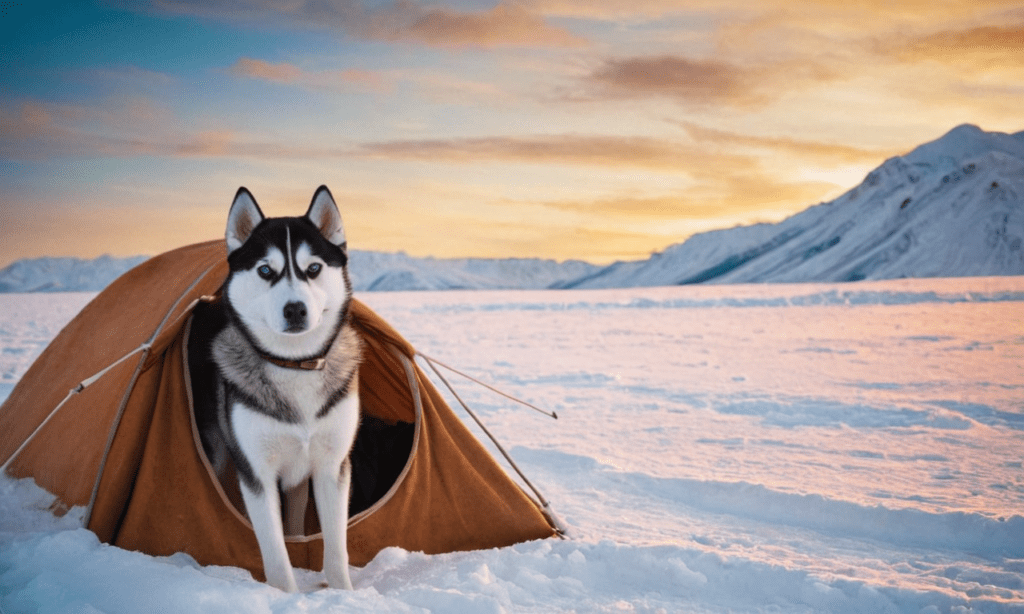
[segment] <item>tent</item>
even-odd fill
[[[0,465],[11,478],[30,477],[56,497],[54,513],[63,513],[72,506],[86,506],[85,525],[106,543],[155,555],[186,552],[202,565],[238,566],[264,578],[256,537],[230,487],[216,478],[199,442],[192,406],[187,345],[192,309],[218,291],[228,273],[222,240],[187,246],[152,258],[123,275],[95,297],[46,348],[0,407]],[[347,541],[352,565],[366,565],[381,549],[392,546],[432,553],[499,547],[558,534],[557,523],[542,497],[538,503],[512,480],[454,414],[414,360],[415,349],[367,306],[354,299],[351,312],[365,347],[359,387],[364,421],[354,453],[353,511]],[[293,566],[320,570],[323,548],[313,505],[309,506],[306,535],[286,539]]]

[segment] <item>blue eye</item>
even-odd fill
[[[313,263],[306,269],[306,274],[308,278],[312,279],[318,276],[322,269],[322,265],[318,263]]]
[[[257,268],[257,272],[260,277],[266,280],[272,279],[274,274],[272,268],[265,264]]]

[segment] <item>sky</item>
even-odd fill
[[[859,0],[595,0],[392,0],[85,0],[67,3],[27,0],[0,5],[0,266],[25,257],[156,254],[179,246],[223,236],[228,208],[239,185],[249,188],[267,216],[302,215],[318,185],[327,184],[340,206],[350,248],[442,257],[536,257],[606,262],[646,257],[699,231],[777,221],[853,188],[876,166],[965,122],[1002,133],[1024,130],[1024,9],[1018,0],[925,1]]]

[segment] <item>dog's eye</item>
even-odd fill
[[[260,277],[266,280],[271,280],[273,277],[273,272],[272,268],[268,265],[264,264],[257,269],[257,272]]]
[[[320,273],[322,269],[322,265],[318,263],[313,263],[307,268],[306,273],[307,277],[311,279],[315,278]]]

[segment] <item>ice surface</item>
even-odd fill
[[[287,611],[452,612],[1024,612],[1024,277],[1001,277],[822,284],[718,286],[587,291],[366,293],[359,295],[423,352],[560,415],[555,422],[455,377],[450,378],[571,528],[573,539],[533,542],[495,550],[429,556],[390,548],[353,574],[354,593],[321,588],[322,574],[299,572],[302,595],[284,595],[235,568],[201,567],[185,555],[152,557],[104,545],[78,526],[79,509],[55,519],[47,510],[51,498],[28,481],[0,480],[0,608],[5,612],[283,612]],[[0,356],[9,384],[20,377],[37,351],[92,295],[10,295],[0,298]]]

